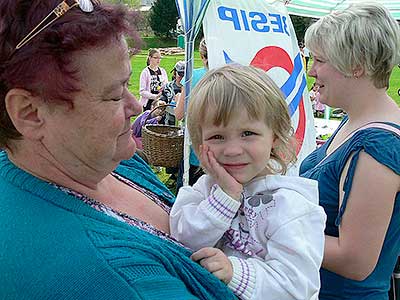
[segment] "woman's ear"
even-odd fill
[[[37,139],[41,137],[40,132],[44,121],[39,110],[43,109],[43,102],[39,98],[32,95],[29,91],[19,88],[15,88],[10,90],[7,94],[5,98],[5,103],[7,112],[13,124],[19,133],[20,132],[25,138]]]
[[[364,67],[360,66],[358,66],[353,69],[353,77],[357,79],[363,76],[365,72],[365,71]]]

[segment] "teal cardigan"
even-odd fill
[[[10,162],[5,152],[0,150],[0,299],[147,299],[151,300],[184,299],[236,299],[226,286],[200,266],[189,259],[190,252],[173,243],[117,220],[93,209],[82,201],[23,171]],[[131,160],[123,162],[116,170],[117,173],[150,190],[172,203],[175,198],[157,178],[146,163],[136,155]]]

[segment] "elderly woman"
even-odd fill
[[[220,281],[190,259],[191,252],[169,237],[168,216],[174,197],[157,179],[148,166],[135,153],[136,148],[130,127],[130,118],[142,112],[140,104],[128,90],[128,82],[132,72],[126,43],[124,37],[130,30],[126,8],[95,4],[88,1],[32,0],[1,0],[0,5],[0,103],[1,107],[0,124],[0,207],[0,299],[234,299],[233,295]]]
[[[315,78],[319,88],[321,102],[333,107],[340,107],[349,114],[326,144],[311,154],[302,163],[300,172],[303,177],[319,180],[320,203],[324,208],[327,216],[325,247],[321,281],[320,300],[333,299],[352,299],[375,300],[388,299],[389,279],[400,251],[400,109],[387,93],[390,74],[399,61],[400,55],[400,33],[399,26],[386,9],[377,4],[358,4],[324,17],[309,27],[305,36],[306,44],[313,54],[314,62],[308,74]]]

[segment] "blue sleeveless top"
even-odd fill
[[[360,152],[363,151],[371,156],[377,161],[400,175],[400,136],[395,133],[385,129],[372,127],[360,130],[341,145],[323,161],[326,156],[326,151],[337,132],[346,122],[346,117],[329,141],[306,157],[300,167],[300,176],[319,181],[319,190],[320,204],[324,209],[327,215],[325,234],[331,236],[338,237],[341,219],[345,210]],[[371,274],[364,281],[357,281],[348,279],[322,268],[320,269],[321,281],[320,300],[339,299],[387,300],[390,286],[390,277],[393,271],[397,258],[400,254],[400,193],[397,192],[391,219],[377,265]],[[342,205],[339,209],[339,184],[342,171],[347,161],[353,153],[343,188],[344,194]],[[400,125],[391,123],[381,123],[399,129]]]

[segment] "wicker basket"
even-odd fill
[[[178,167],[183,157],[183,152],[184,136],[180,127],[167,125],[146,124],[142,130],[142,135],[143,151],[148,158],[149,163],[154,166],[169,167]],[[167,104],[162,106],[175,106],[173,105]],[[152,112],[159,107],[155,107]],[[148,119],[151,115],[150,112]]]

